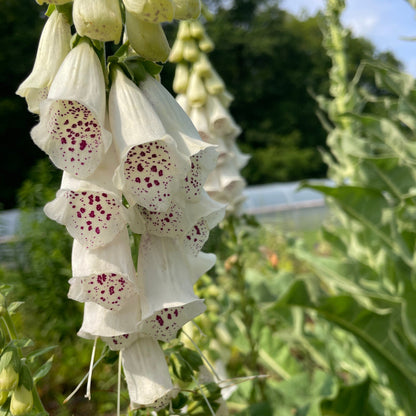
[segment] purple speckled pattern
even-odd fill
[[[49,154],[52,160],[62,169],[76,176],[83,177],[87,177],[92,174],[97,165],[97,156],[103,152],[103,147],[102,134],[100,125],[90,110],[86,107],[78,102],[69,100],[58,100],[53,103],[50,108],[47,129],[50,136],[49,150]]]

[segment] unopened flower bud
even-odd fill
[[[175,9],[174,10],[174,15],[175,19],[181,20],[185,20],[194,19],[198,18],[201,12],[201,4],[200,0],[174,0]]]
[[[170,48],[166,36],[160,23],[151,23],[138,19],[137,16],[126,11],[126,20],[127,36],[133,49],[141,56],[146,59],[155,62],[165,62],[169,56]]]
[[[86,36],[103,42],[110,41],[119,42],[120,40],[122,29],[122,20],[119,2],[118,0],[74,0],[72,14],[76,31],[82,36]]]
[[[198,39],[202,39],[203,38],[205,34],[205,30],[201,22],[197,20],[193,20],[189,22],[191,36],[194,38]]]
[[[10,364],[1,370],[0,375],[0,391],[7,391],[15,389],[17,385],[19,380],[19,376],[18,372],[16,372],[13,366],[13,365]]]
[[[172,47],[169,58],[169,61],[173,63],[177,63],[183,60],[183,56],[184,42],[177,38]]]
[[[199,107],[203,106],[206,102],[207,98],[207,93],[203,84],[202,80],[196,72],[192,72],[189,79],[188,88],[186,95],[189,102],[191,106],[195,107]]]
[[[223,81],[215,70],[212,68],[210,76],[205,79],[205,86],[209,94],[214,95],[216,95],[224,91],[225,87],[225,85]]]
[[[212,40],[205,34],[203,38],[199,41],[198,45],[201,50],[206,53],[207,53],[211,52],[214,48],[214,44]]]
[[[192,62],[196,62],[199,57],[199,51],[196,43],[194,39],[189,39],[184,41],[183,56],[185,60]]]
[[[10,411],[13,416],[18,416],[25,415],[31,411],[33,407],[33,396],[32,391],[28,390],[25,386],[21,385],[16,388],[13,392],[11,398],[10,407]]]
[[[202,53],[201,53],[199,57],[197,62],[194,65],[194,69],[198,74],[201,77],[209,77],[212,73],[213,69],[208,59],[206,54]]]
[[[177,39],[184,40],[190,39],[192,37],[190,31],[190,26],[188,21],[183,21],[179,23],[179,25],[177,35]]]
[[[178,63],[175,70],[175,76],[173,82],[173,90],[178,94],[182,94],[186,93],[189,77],[189,72],[188,67],[186,63]]]

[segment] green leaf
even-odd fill
[[[26,361],[30,363],[33,363],[37,357],[41,356],[42,355],[55,349],[57,347],[55,346],[49,346],[33,351],[30,353],[26,355]]]
[[[371,382],[370,378],[367,378],[359,383],[347,386],[341,386],[337,395],[334,399],[324,399],[321,403],[321,408],[322,416],[350,416],[365,415],[368,404],[369,392]]]
[[[42,378],[47,375],[50,370],[52,366],[53,360],[54,357],[52,355],[43,365],[39,367],[33,376],[33,380],[35,384]]]
[[[275,307],[279,307],[291,305],[314,309],[325,319],[337,325],[355,336],[358,342],[376,364],[379,371],[388,378],[390,386],[394,392],[399,402],[407,412],[411,415],[416,405],[416,396],[414,392],[416,388],[416,349],[408,340],[404,334],[405,332],[400,320],[400,306],[391,309],[390,313],[378,314],[365,308],[350,296],[344,295],[329,297],[327,295],[313,301],[306,284],[303,280],[297,280],[281,299]]]
[[[317,185],[306,185],[303,186],[321,192],[335,201],[349,217],[359,222],[362,226],[366,227],[372,238],[377,237],[409,266],[414,267],[412,256],[409,249],[400,235],[396,234],[394,239],[391,237],[392,231],[391,227],[394,226],[393,211],[388,202],[381,192],[367,188],[355,186],[339,186],[334,188]]]

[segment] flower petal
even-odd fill
[[[122,354],[122,360],[123,368],[126,378],[132,409],[152,407],[156,410],[166,407],[169,403],[177,394],[179,389],[173,387],[169,372],[163,352],[157,341],[149,338],[139,338],[136,342],[124,350]]]
[[[64,171],[61,188],[54,200],[45,205],[44,210],[45,214],[50,218],[61,224],[65,225],[70,235],[87,248],[96,248],[107,244],[114,239],[125,226],[127,222],[127,218],[119,195],[86,181],[80,181]]]
[[[39,114],[39,104],[42,100],[47,98],[49,88],[61,64],[66,56],[70,51],[71,29],[64,15],[55,10],[46,22],[40,38],[36,57],[32,72],[22,83],[16,92],[20,96],[25,97],[27,102],[29,111],[33,113]]]
[[[193,283],[215,263],[215,255],[202,254],[195,258],[192,254],[186,253],[181,247],[179,243],[172,239],[162,238],[144,234],[141,239],[140,243],[138,265],[138,271],[140,294],[142,309],[142,320],[138,326],[138,331],[143,334],[163,341],[167,341],[175,337],[178,330],[186,323],[205,310],[203,300],[198,298],[193,291]]]
[[[131,296],[119,311],[113,311],[105,308],[93,302],[86,302],[84,306],[84,311],[83,322],[78,334],[80,337],[88,339],[93,339],[98,336],[101,337],[107,337],[121,336],[125,334],[131,334],[137,332],[136,329],[137,324],[140,320],[141,314],[140,302],[138,296]]]
[[[170,203],[172,196],[179,187],[179,182],[183,180],[190,166],[190,162],[179,152],[173,139],[169,136],[152,106],[139,88],[120,71],[116,71],[113,78],[113,82],[109,98],[109,113],[110,121],[121,163],[114,176],[114,182],[117,187],[122,190],[131,205],[137,203],[148,209],[156,211],[166,210]]]
[[[47,99],[40,104],[40,122],[31,131],[32,138],[37,145],[48,154],[55,165],[61,169],[81,178],[86,178],[92,174],[98,166],[111,144],[111,133],[104,128],[105,118],[106,96],[104,78],[99,60],[93,49],[87,42],[83,41],[79,44],[67,55],[53,81]]]
[[[72,272],[74,277],[69,282],[71,285],[68,295],[69,298],[82,302],[94,302],[110,310],[120,310],[126,302],[128,298],[137,292],[136,284],[137,284],[136,274],[133,263],[130,250],[129,236],[126,228],[110,243],[103,247],[92,250],[86,248],[74,240],[72,255]]]
[[[88,36],[89,38],[99,40],[104,42],[111,41],[118,43],[120,40],[122,29],[122,20],[119,2],[118,0],[73,0],[73,10],[72,14],[74,23],[77,33],[81,36]]]

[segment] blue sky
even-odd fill
[[[416,76],[416,41],[407,41],[400,38],[405,37],[416,37],[416,11],[410,6],[406,0],[346,0],[346,8],[342,17],[342,21],[345,26],[351,29],[354,34],[370,39],[379,51],[391,50],[398,59],[402,61],[405,66],[405,70]],[[300,16],[303,13],[307,15],[314,14],[318,11],[324,9],[325,0],[281,0],[281,8]]]

